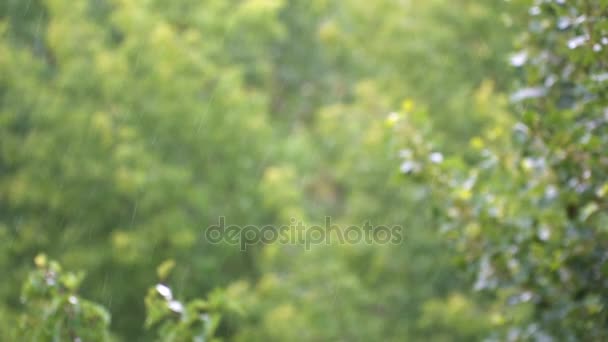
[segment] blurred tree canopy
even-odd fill
[[[301,1],[273,0],[6,0],[0,3],[0,267],[8,279],[0,284],[0,340],[65,341],[267,341],[401,340],[460,341],[480,340],[541,341],[607,340],[606,250],[608,145],[606,103],[608,30],[605,0],[525,0],[495,1],[455,0]],[[204,233],[222,217],[228,225],[277,226],[298,222],[322,226],[329,217],[338,229],[366,224],[403,227],[403,240],[395,244],[335,243],[307,248],[301,244],[256,244],[244,251],[229,243],[211,243]]]

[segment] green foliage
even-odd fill
[[[233,249],[208,244],[200,238],[202,228],[217,221],[217,216],[222,215],[247,223],[259,223],[266,213],[253,205],[262,201],[257,187],[269,136],[264,95],[245,87],[238,65],[223,66],[214,56],[221,47],[223,37],[217,36],[215,45],[199,36],[217,29],[227,30],[230,25],[262,25],[266,17],[247,18],[246,23],[222,19],[228,8],[220,2],[213,8],[199,9],[201,17],[183,32],[156,11],[153,3],[112,2],[110,12],[93,11],[92,2],[48,1],[43,5],[49,19],[40,29],[46,54],[40,57],[27,48],[12,45],[13,29],[4,25],[0,51],[2,114],[0,121],[2,179],[1,183],[3,234],[2,268],[14,268],[16,278],[25,276],[25,269],[19,262],[42,250],[60,259],[67,267],[88,270],[89,276],[83,285],[92,298],[109,306],[113,314],[132,312],[113,322],[122,332],[136,336],[143,321],[143,307],[139,300],[156,265],[168,258],[174,258],[182,267],[175,270],[175,277],[188,284],[187,296],[230,282],[234,274],[245,275],[254,271],[241,261],[248,257]],[[2,297],[10,298],[16,286],[7,284],[1,288]],[[215,22],[210,23],[204,18],[212,9]],[[228,266],[235,273],[229,274],[221,271]]]
[[[35,259],[36,269],[30,273],[22,289],[22,299],[27,311],[22,315],[19,329],[14,338],[36,341],[105,341],[114,340],[109,333],[110,313],[101,305],[84,299],[78,295],[77,290],[84,277],[84,273],[65,272],[57,262],[47,260],[46,255],[40,254]],[[171,290],[167,285],[160,283],[149,289],[145,299],[146,312],[145,329],[156,329],[158,341],[211,341],[219,325],[222,312],[237,312],[242,313],[242,309],[233,301],[229,300],[220,289],[212,292],[207,300],[196,299],[186,303],[175,299]],[[159,273],[167,274],[167,262],[158,267]]]
[[[83,278],[83,273],[64,272],[56,261],[48,261],[45,255],[41,254],[36,257],[35,261],[37,269],[30,274],[22,289],[22,300],[28,309],[22,318],[19,336],[19,340],[40,341],[105,341],[110,339],[108,329],[110,321],[110,316],[106,309],[95,303],[82,298],[76,293]]]
[[[10,0],[0,3],[0,264],[15,280],[0,283],[0,340],[49,340],[56,332],[58,340],[142,340],[181,341],[221,339],[242,341],[379,340],[469,341],[491,336],[525,340],[549,336],[588,340],[605,340],[604,275],[606,171],[605,65],[606,31],[604,1],[537,1],[527,27],[529,1],[428,0],[416,1],[149,0],[145,1],[111,0]],[[251,246],[245,253],[230,244],[207,242],[203,231],[224,216],[228,225],[287,225],[293,220],[322,226],[327,215],[339,229],[366,223],[404,227],[403,241],[393,245],[354,243],[313,246],[271,244]],[[43,250],[70,269],[85,270],[88,276],[61,272],[59,266],[40,257],[31,278],[28,261]],[[505,94],[515,75],[520,83],[511,106]],[[26,313],[19,299],[19,279],[26,281]],[[516,44],[519,51],[511,55],[515,32],[524,32]],[[48,272],[54,273],[54,285],[45,283]],[[21,315],[26,329],[18,329]]]
[[[470,151],[449,157],[441,166],[420,162],[430,148],[424,144],[413,144],[414,156],[404,163],[418,163],[417,176],[433,186],[434,201],[445,215],[438,218],[447,234],[455,239],[467,265],[476,273],[475,289],[491,292],[502,302],[528,308],[515,314],[512,309],[504,308],[509,336],[517,339],[604,340],[608,337],[606,328],[605,251],[607,237],[605,228],[607,221],[605,194],[606,166],[605,152],[608,147],[605,86],[606,37],[608,30],[605,9],[606,3],[601,1],[536,1],[530,9],[529,29],[521,38],[521,49],[510,60],[519,69],[524,82],[512,97],[514,115],[497,117],[493,126],[472,140]],[[417,141],[426,140],[422,134]]]
[[[233,301],[225,296],[223,292],[219,290],[213,291],[207,300],[196,299],[186,303],[173,298],[172,290],[166,285],[160,283],[149,289],[145,299],[146,313],[145,325],[148,329],[155,326],[158,331],[158,341],[211,341],[220,323],[222,311],[242,312],[241,308]]]

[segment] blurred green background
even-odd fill
[[[535,317],[529,305],[506,311],[502,293],[473,291],[479,271],[466,266],[481,260],[460,257],[465,249],[437,218],[450,211],[433,204],[427,180],[404,176],[419,165],[402,163],[408,144],[429,145],[455,165],[474,165],[485,143],[503,146],[505,132],[515,123],[507,98],[522,72],[508,64],[527,27],[530,1],[414,0],[203,0],[1,0],[0,5],[0,270],[0,341],[40,340],[197,341],[211,336],[210,330],[195,340],[197,315],[178,327],[152,288],[144,302],[147,289],[160,281],[169,286],[177,298],[208,298],[199,310],[221,310],[222,320],[213,314],[215,338],[233,341],[471,341],[484,339]],[[322,224],[328,215],[341,228],[365,223],[404,227],[402,243],[386,245],[360,243],[313,246],[308,252],[299,244],[260,244],[241,252],[236,245],[208,243],[203,232],[221,216],[234,225],[286,225],[292,218],[310,224]],[[64,269],[84,272],[82,277],[69,273],[53,286],[60,269],[46,258],[59,261]],[[77,295],[92,301],[75,311],[66,308],[73,304]],[[466,224],[465,233],[475,237],[483,223]],[[33,310],[24,309],[32,296],[41,296]],[[111,315],[109,326],[92,317],[107,315]],[[35,256],[39,272],[29,276]],[[467,200],[472,194],[461,191],[455,196]],[[163,318],[150,318],[156,307]]]

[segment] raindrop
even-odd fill
[[[526,51],[521,51],[511,56],[510,61],[511,66],[519,67],[523,66],[526,63],[528,56]]]
[[[477,291],[492,287],[495,285],[492,278],[494,274],[494,270],[488,259],[489,258],[484,257],[481,261],[479,266],[479,270],[477,279],[474,285],[474,289]]]
[[[542,87],[532,87],[528,88],[524,88],[519,90],[513,94],[512,93],[511,100],[514,102],[519,102],[528,99],[537,98],[545,96],[546,92],[546,89]]]
[[[521,303],[522,302],[527,302],[533,298],[533,296],[531,292],[529,291],[524,291],[520,296]]]
[[[578,17],[574,20],[573,24],[575,25],[579,25],[584,23],[587,19],[588,18],[584,15]]]
[[[441,153],[437,152],[432,152],[429,157],[430,161],[436,164],[438,164],[442,162],[443,160],[443,156]]]
[[[184,309],[183,305],[178,301],[173,300],[168,303],[168,305],[169,309],[174,312],[177,313],[182,313]]]
[[[172,299],[172,293],[170,288],[165,285],[161,284],[157,284],[156,287],[156,289],[159,294],[166,299]]]
[[[550,237],[550,230],[545,226],[544,226],[540,228],[538,232],[538,238],[542,241],[547,241]]]
[[[417,163],[413,161],[406,161],[401,164],[400,169],[402,173],[410,174],[411,173],[417,173],[420,169],[420,165]]]
[[[557,196],[559,192],[558,191],[557,187],[553,185],[550,185],[546,187],[545,194],[546,198],[551,200],[556,199]]]
[[[534,6],[530,8],[529,13],[532,16],[536,16],[542,13],[540,7],[536,6]]]
[[[567,44],[569,49],[575,49],[583,45],[587,41],[587,37],[583,35],[579,36],[577,36],[573,38],[570,39]]]
[[[550,75],[545,79],[544,86],[547,88],[549,88],[553,86],[557,81],[557,77],[554,75]]]
[[[560,17],[557,24],[558,29],[563,30],[567,29],[571,24],[571,22],[569,18],[565,17]]]

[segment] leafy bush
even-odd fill
[[[65,272],[57,262],[48,260],[43,253],[35,258],[36,270],[31,272],[23,287],[22,298],[26,311],[22,317],[18,338],[35,341],[109,341],[115,339],[109,331],[110,315],[102,305],[84,299],[78,295],[77,290],[84,277],[84,273]],[[149,289],[145,298],[146,314],[145,328],[149,329],[154,328],[157,332],[157,339],[161,341],[211,341],[219,325],[222,312],[235,311],[241,312],[239,306],[226,298],[221,290],[213,291],[207,300],[196,299],[187,303],[174,298],[171,288],[162,282]],[[162,263],[158,270],[160,278],[166,278],[172,266],[166,267],[168,263]]]
[[[493,126],[471,140],[471,148],[466,152],[449,157],[440,165],[422,161],[430,152],[429,144],[414,144],[403,165],[419,165],[406,170],[433,186],[433,193],[440,217],[438,221],[447,235],[455,239],[464,256],[464,262],[476,272],[475,289],[489,291],[507,303],[528,307],[518,316],[505,309],[509,339],[542,339],[551,337],[566,340],[604,340],[608,337],[606,309],[606,247],[608,236],[605,228],[608,221],[606,198],[608,187],[607,183],[608,117],[605,91],[608,23],[605,12],[606,1],[536,1],[530,9],[529,29],[521,38],[521,50],[511,57],[511,63],[520,70],[522,85],[512,96],[514,115],[502,115],[495,118]],[[428,140],[419,133],[418,141]]]
[[[41,254],[36,257],[35,261],[37,269],[31,272],[23,287],[22,294],[22,301],[26,304],[27,312],[22,316],[20,339],[35,341],[108,341],[110,336],[108,329],[110,321],[110,316],[107,310],[98,304],[82,298],[76,293],[84,275],[80,273],[65,272],[57,262],[47,260],[46,256]]]

